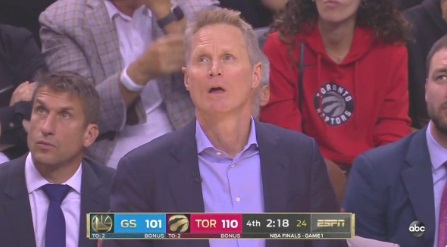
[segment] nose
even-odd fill
[[[43,118],[43,122],[41,127],[41,131],[44,136],[53,135],[55,131],[57,118],[54,115],[50,114],[49,115],[48,114],[44,120]]]
[[[218,60],[214,60],[211,65],[210,72],[209,70],[209,75],[210,77],[217,76],[221,76],[222,74],[220,62]]]

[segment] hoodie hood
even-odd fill
[[[367,55],[369,51],[375,47],[375,43],[374,34],[373,30],[369,28],[356,27],[353,38],[352,45],[347,55],[344,59],[338,66],[341,66],[353,63]],[[306,46],[323,59],[333,62],[329,57],[326,52],[318,25],[314,25],[310,33],[305,34],[307,35],[302,35],[301,39],[306,43]]]

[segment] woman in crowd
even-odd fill
[[[332,160],[342,167],[348,170],[355,157],[366,150],[395,141],[410,133],[410,120],[408,116],[408,86],[407,51],[404,43],[408,30],[406,23],[395,5],[394,0],[289,0],[288,4],[275,21],[273,25],[274,32],[268,37],[264,50],[271,63],[271,92],[269,104],[262,111],[260,120],[308,134],[316,139],[326,159]]]

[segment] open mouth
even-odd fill
[[[210,89],[209,92],[211,94],[220,94],[225,92],[225,90],[223,88],[219,87],[214,87]]]

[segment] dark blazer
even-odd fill
[[[447,22],[442,18],[442,14],[440,4],[440,0],[425,0],[423,3],[404,12],[404,16],[411,24],[411,39],[408,43],[409,65],[409,89],[410,105],[409,114],[412,119],[414,127],[419,128],[423,127],[426,123],[425,119],[429,119],[425,99],[425,82],[427,77],[426,64],[426,59],[429,52],[434,43],[440,38],[447,33]]]
[[[0,166],[0,242],[2,247],[35,247],[36,245],[29,198],[25,178],[25,165],[26,155],[20,158],[10,161]],[[97,247],[97,241],[89,240],[86,237],[86,214],[90,212],[105,212],[109,210],[109,197],[114,170],[97,164],[88,160],[83,160],[81,190],[81,203],[80,226],[79,247]]]
[[[390,242],[397,243],[402,247],[410,247],[433,246],[435,225],[434,202],[432,167],[426,140],[426,127],[395,143],[372,150],[358,157],[354,163],[351,173],[344,207],[347,212],[352,212],[356,214],[356,234],[363,237]],[[409,231],[410,224],[416,220],[421,221],[426,227],[425,233],[421,238],[413,237]]]
[[[16,104],[16,107],[9,107],[10,100],[15,89],[24,81],[34,81],[37,73],[46,71],[46,65],[42,56],[39,48],[29,31],[23,28],[0,24],[0,111],[1,133],[0,143],[14,145],[5,152],[9,159],[15,159],[25,154],[28,150],[26,139],[26,132],[22,125],[22,118],[29,119],[31,111],[31,102]],[[0,3],[0,13],[7,10],[2,8]],[[18,13],[13,14],[18,15]]]
[[[165,135],[132,151],[122,158],[119,164],[112,189],[111,200],[111,209],[116,212],[204,212],[204,205],[202,192],[195,134],[195,120],[183,128]],[[339,212],[339,207],[328,177],[325,164],[315,141],[307,136],[271,125],[256,122],[256,134],[258,143],[262,174],[265,212]],[[106,241],[106,246],[122,246],[131,247],[135,246],[170,247],[209,247],[209,240],[146,241]],[[329,241],[298,241],[267,241],[267,247],[338,246],[339,242]]]

